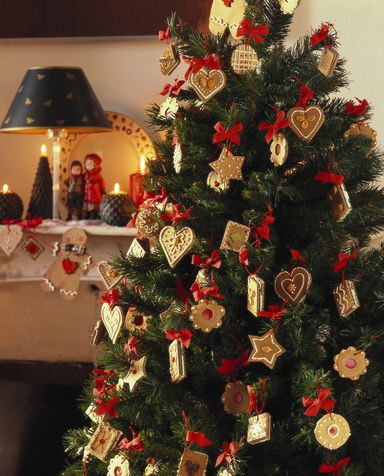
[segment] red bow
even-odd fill
[[[360,98],[355,97],[355,98],[360,104],[356,106],[351,102],[348,102],[346,106],[345,112],[348,114],[356,114],[357,116],[362,115],[365,111],[368,105],[368,101],[366,99],[362,100],[358,99]]]
[[[244,265],[247,266],[249,265],[249,259],[248,261],[249,255],[248,250],[246,249],[244,249],[239,252],[239,263]]]
[[[187,348],[188,348],[191,342],[191,339],[192,335],[191,331],[185,328],[180,331],[176,331],[176,330],[172,328],[173,329],[168,329],[164,332],[166,332],[166,338],[169,340],[176,340],[176,339],[180,342]]]
[[[234,127],[230,129],[225,129],[221,122],[217,122],[213,128],[218,132],[213,135],[213,143],[218,143],[224,140],[228,140],[230,144],[232,142],[238,145],[240,144],[240,138],[238,132],[243,131],[243,126],[241,122],[234,125]]]
[[[112,310],[115,305],[117,304],[119,297],[119,293],[116,289],[112,289],[114,290],[108,291],[102,296],[101,297],[101,301],[100,299],[99,304],[101,304],[105,303],[109,304],[110,309]]]
[[[131,219],[126,226],[127,227],[131,228],[135,228],[135,224],[138,213],[139,212],[135,212],[131,214]]]
[[[210,296],[219,298],[223,299],[225,296],[218,293],[219,287],[216,285],[202,288],[196,281],[191,287],[190,289],[196,302],[205,297]]]
[[[94,413],[98,415],[108,414],[112,417],[118,417],[118,413],[114,407],[118,400],[117,396],[113,396],[110,401],[104,402],[99,398],[95,398],[95,402],[100,407],[92,411],[94,412]]]
[[[160,216],[160,219],[164,221],[172,221],[172,225],[174,225],[180,221],[184,219],[186,219],[190,217],[190,213],[189,213],[193,208],[193,206],[189,208],[186,212],[181,212],[181,205],[179,204],[175,204],[177,205],[172,204],[172,212],[167,212]]]
[[[277,133],[279,129],[282,129],[288,127],[290,123],[288,119],[284,119],[285,115],[285,113],[286,112],[277,110],[277,120],[272,124],[267,123],[262,121],[259,125],[259,130],[261,130],[268,129],[268,130],[265,136],[266,143],[270,143],[273,138]]]
[[[26,220],[25,223],[19,225],[25,229],[33,229],[42,224],[42,218],[40,217],[36,217],[29,220]]]
[[[107,383],[105,380],[103,375],[100,375],[99,377],[95,379],[94,384],[95,384],[95,388],[93,388],[93,395],[96,397],[102,397],[106,395],[106,394],[115,390],[116,386],[114,385],[107,385]]]
[[[173,86],[172,84],[166,83],[163,88],[163,89],[159,94],[163,96],[167,95],[172,93],[174,96],[178,96],[180,92],[181,88],[181,86],[186,82],[183,80],[178,80],[178,78],[175,78]]]
[[[294,260],[296,261],[300,260],[303,264],[304,266],[307,262],[307,261],[297,250],[293,249],[291,249],[291,254]]]
[[[311,36],[309,44],[311,46],[315,45],[326,39],[329,33],[329,26],[326,24],[324,24],[321,28],[318,33],[315,33]]]
[[[166,189],[163,186],[159,194],[152,193],[154,192],[144,191],[143,197],[144,203],[139,207],[142,208],[152,208],[152,207],[155,203],[159,203],[162,205],[166,204],[168,200]],[[136,220],[136,215],[135,218]]]
[[[177,299],[187,305],[188,305],[188,299],[190,299],[192,297],[190,293],[184,289],[183,285],[181,280],[175,280],[176,288],[175,292]]]
[[[131,430],[133,435],[133,439],[129,442],[128,438],[123,438],[120,443],[119,445],[119,449],[131,450],[141,451],[145,447],[143,443],[141,443],[141,435],[137,436],[136,431],[135,433],[131,427],[130,428]]]
[[[319,389],[317,399],[313,400],[307,397],[302,397],[302,400],[304,407],[310,407],[305,411],[304,415],[309,416],[316,416],[321,408],[325,409],[327,411],[331,411],[335,403],[335,400],[325,400],[331,395],[331,391],[328,389]]]
[[[319,171],[315,178],[315,180],[319,180],[320,181],[324,184],[328,182],[336,184],[342,184],[343,182],[344,176],[342,175],[336,174],[329,172]]]
[[[300,98],[297,104],[297,106],[301,107],[306,108],[306,105],[307,101],[313,99],[313,92],[310,88],[303,86],[301,86],[300,89]]]
[[[202,447],[207,446],[212,444],[212,441],[211,441],[206,438],[204,433],[195,432],[191,430],[190,429],[187,433],[186,437],[186,441],[191,443],[193,442],[197,444],[198,446]]]
[[[187,79],[191,71],[195,74],[202,68],[206,67],[212,70],[216,70],[221,68],[224,63],[220,61],[217,52],[204,58],[192,58],[190,61],[187,57],[183,56],[184,61],[189,64],[189,68],[185,74],[185,79]]]
[[[10,232],[10,228],[8,228],[12,225],[19,224],[22,222],[22,219],[9,220],[3,219],[2,222],[2,224],[6,225],[8,229],[8,232]]]
[[[346,467],[349,463],[351,459],[349,457],[342,460],[341,460],[334,465],[330,465],[326,463],[322,463],[318,470],[321,473],[333,473],[334,476],[338,476],[339,475],[342,468]]]
[[[220,465],[224,459],[227,461],[228,465],[230,465],[232,461],[232,455],[237,451],[238,447],[235,442],[232,441],[228,446],[228,442],[223,442],[223,451],[217,458],[215,466],[216,467]]]
[[[272,305],[268,306],[269,311],[261,311],[257,313],[258,316],[271,318],[269,319],[274,320],[278,320],[285,314],[286,310],[284,308],[283,310],[284,303],[279,311],[279,309],[277,305]]]
[[[239,24],[239,28],[237,30],[236,36],[238,37],[245,36],[249,35],[256,43],[264,41],[264,39],[259,35],[265,35],[269,34],[269,30],[268,25],[260,25],[256,27],[252,26],[247,18],[243,18]]]
[[[166,30],[159,30],[158,36],[160,41],[167,40],[167,42],[169,41],[170,37],[170,29],[168,26]]]
[[[236,359],[232,360],[227,359],[223,358],[222,363],[220,367],[216,369],[219,372],[226,375],[237,369],[237,368],[241,366],[245,366],[249,364],[248,358],[249,354],[252,350],[248,349]]]
[[[211,257],[206,259],[200,257],[200,256],[196,255],[192,255],[192,264],[200,267],[201,268],[207,268],[211,266],[211,267],[220,268],[221,264],[221,259],[219,258],[220,252],[220,250],[215,250],[211,253]]]
[[[258,235],[267,240],[269,240],[270,235],[270,231],[269,226],[275,221],[275,217],[273,217],[269,215],[265,215],[263,220],[261,224],[255,228],[255,232],[254,237],[257,237]]]
[[[135,355],[137,355],[137,350],[135,344],[136,346],[136,340],[137,340],[135,336],[131,336],[133,337],[130,337],[124,347],[124,349],[129,355],[131,352]]]
[[[359,247],[354,250],[354,251],[349,257],[344,253],[339,253],[338,256],[338,262],[337,262],[333,264],[335,274],[336,273],[337,273],[344,269],[347,265],[348,261],[352,261],[355,257]]]
[[[251,415],[252,410],[255,410],[257,413],[258,411],[258,400],[257,396],[253,391],[252,386],[248,385],[247,386],[248,394],[250,398],[249,409],[249,415]]]

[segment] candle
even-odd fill
[[[9,188],[7,184],[4,184],[2,188],[2,193],[5,193],[3,194],[10,192]]]
[[[47,155],[47,148],[45,144],[42,144],[41,149],[41,155],[42,157],[46,157]]]
[[[141,154],[139,167],[139,171],[135,173],[130,175],[130,194],[133,200],[135,205],[137,208],[142,204],[144,191],[143,184],[143,180],[146,173],[145,156]]]
[[[125,226],[130,219],[131,215],[135,210],[134,204],[130,196],[125,192],[120,190],[120,186],[117,182],[114,186],[114,190],[103,196],[103,198],[100,204],[100,218],[106,223],[113,226]]]
[[[119,183],[116,183],[114,186],[114,192],[115,194],[119,194],[120,192],[120,187]]]
[[[7,184],[4,184],[0,192],[0,224],[4,220],[13,220],[20,219],[22,215],[23,211],[23,204],[20,198],[16,193],[12,192]]]

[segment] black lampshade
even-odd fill
[[[75,133],[80,133],[110,131],[112,127],[82,69],[77,67],[35,67],[28,70],[21,84],[0,128],[0,132],[19,133],[46,133],[47,129],[58,130],[64,130]]]

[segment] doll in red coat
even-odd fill
[[[96,153],[92,153],[85,156],[84,163],[85,170],[84,177],[84,186],[83,209],[84,210],[86,219],[95,219],[99,218],[99,206],[102,199],[102,195],[105,194],[105,186],[103,178],[100,172],[101,172],[100,164],[102,160]]]

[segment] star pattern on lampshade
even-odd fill
[[[134,392],[140,380],[146,377],[146,365],[147,357],[145,356],[140,359],[131,362],[131,366],[129,371],[127,375],[123,378],[119,379],[118,386],[120,389],[124,384],[128,384],[131,392]]]
[[[268,367],[272,369],[276,362],[277,358],[285,352],[285,350],[277,341],[274,333],[270,331],[262,336],[256,336],[250,335],[248,336],[251,342],[253,348],[251,354],[249,358],[249,362],[261,362],[268,366]]]
[[[234,156],[227,148],[223,148],[221,153],[219,159],[209,164],[213,170],[214,170],[219,174],[223,181],[227,182],[231,179],[239,180],[243,180],[242,171],[241,169],[245,158],[244,156]]]

